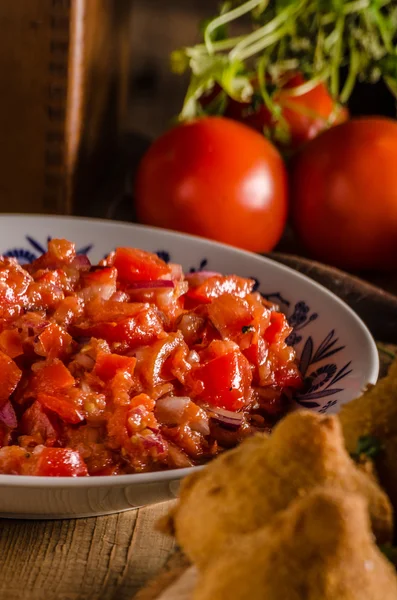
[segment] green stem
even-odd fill
[[[340,76],[340,68],[341,64],[342,54],[343,33],[345,20],[343,16],[340,16],[337,22],[335,31],[337,32],[336,41],[334,49],[334,53],[332,61],[331,80],[331,94],[334,99],[337,99],[339,94]]]
[[[274,106],[271,100],[271,98],[267,91],[266,86],[266,71],[268,63],[267,57],[263,55],[258,62],[258,69],[257,67],[258,77],[259,89],[265,105],[273,113],[274,111]]]
[[[272,99],[267,90],[266,85],[266,72],[268,64],[267,56],[262,56],[258,62],[257,68],[259,88],[262,97],[265,105],[271,113],[278,123],[280,127],[282,127],[288,132],[288,124],[285,119],[282,115],[280,111],[278,113],[276,107]]]
[[[393,53],[394,51],[393,44],[385,23],[383,16],[379,10],[373,6],[371,7],[371,11],[378,26],[379,32],[385,47],[388,53]]]
[[[239,54],[246,48],[252,44],[257,42],[267,35],[272,33],[281,25],[282,25],[285,19],[284,13],[282,13],[277,17],[276,17],[269,22],[252,33],[246,36],[244,40],[238,44],[236,46],[230,53],[230,59],[239,58]]]
[[[350,65],[349,69],[348,76],[344,85],[342,91],[340,95],[340,100],[342,104],[346,103],[352,92],[358,75],[360,61],[359,60],[359,54],[357,48],[353,39],[351,40],[350,59]]]
[[[205,45],[209,54],[214,54],[214,45],[211,39],[211,34],[219,27],[233,21],[250,12],[263,2],[263,0],[250,0],[242,5],[232,10],[217,17],[210,22],[206,28],[204,34],[204,39]]]
[[[212,43],[212,47],[214,52],[219,52],[228,50],[234,47],[238,43],[246,37],[245,35],[229,38]],[[194,47],[194,50],[198,50],[204,53],[208,54],[208,50],[206,44],[199,44]],[[186,50],[190,50],[189,48]]]
[[[368,9],[370,6],[370,0],[356,0],[346,3],[343,7],[342,12],[345,16],[350,14],[359,12],[362,10]],[[332,12],[334,13],[327,13],[321,17],[320,21],[323,26],[332,24],[337,20],[340,13]]]
[[[288,96],[295,97],[303,95],[309,92],[313,89],[320,83],[328,78],[330,73],[329,68],[320,73],[318,76],[314,77],[308,81],[293,88],[283,89],[283,97]]]
[[[257,54],[277,41],[282,38],[290,32],[291,22],[293,15],[299,12],[305,4],[305,0],[289,6],[283,10],[278,16],[255,32],[254,43],[247,44],[247,43],[235,48],[229,55],[231,60],[236,59],[243,61]]]
[[[282,38],[288,31],[288,27],[283,27],[285,28],[280,29],[274,33],[265,37],[265,39],[260,39],[257,43],[252,45],[246,49],[246,51],[241,53],[238,60],[244,61],[259,53],[265,49],[271,46]]]

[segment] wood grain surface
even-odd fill
[[[10,600],[70,600],[103,599],[131,600],[137,591],[162,568],[174,547],[173,539],[156,532],[154,524],[170,507],[170,502],[105,517],[60,521],[18,521],[0,519],[0,598]]]

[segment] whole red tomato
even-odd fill
[[[304,244],[314,257],[325,262],[347,269],[374,269],[397,267],[397,121],[381,118],[363,118],[353,120],[326,131],[307,145],[295,159],[291,183],[293,220],[296,231]]]
[[[289,77],[281,89],[274,94],[273,101],[279,107],[281,112],[280,119],[275,119],[265,104],[254,105],[241,103],[231,100],[228,104],[225,112],[226,116],[242,122],[263,133],[264,129],[268,129],[274,136],[276,126],[283,124],[287,127],[288,141],[279,144],[290,151],[294,151],[326,129],[347,120],[349,115],[347,109],[336,105],[325,84],[320,82],[307,92],[292,96],[291,90],[305,83],[305,79],[299,72]]]
[[[263,136],[243,125],[221,117],[206,117],[171,129],[154,143],[142,160],[137,177],[136,194],[138,220],[143,223],[207,237],[252,251],[263,252],[270,251],[280,239],[285,225],[287,213],[287,178],[285,166],[277,150]]]

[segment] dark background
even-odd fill
[[[218,0],[134,0],[133,4],[131,24],[132,42],[132,67],[130,113],[129,127],[137,132],[153,137],[157,136],[168,127],[172,118],[179,112],[186,89],[187,78],[174,75],[170,72],[169,59],[170,53],[177,48],[187,45],[191,45],[198,41],[198,27],[201,20],[215,14],[218,6]]]

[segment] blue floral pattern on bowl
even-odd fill
[[[299,345],[303,348],[298,353],[300,370],[304,379],[304,383],[302,391],[294,396],[295,402],[302,407],[316,410],[321,413],[325,413],[338,403],[337,395],[344,390],[340,382],[352,372],[352,366],[351,361],[346,362],[342,367],[338,368],[334,361],[328,360],[344,350],[345,346],[338,344],[338,338],[333,328],[316,348],[312,336],[305,334],[305,329],[319,317],[318,313],[312,312],[309,305],[302,300],[293,304],[278,291],[265,291],[261,289],[261,293],[265,298],[274,303],[285,313],[293,330],[287,340],[290,345],[295,347]],[[43,244],[30,235],[25,235],[26,246],[7,249],[3,255],[16,258],[21,264],[30,263],[46,251],[47,244],[52,239],[49,235]],[[209,261],[204,256],[197,264],[190,267],[189,272],[201,271],[209,268]],[[166,262],[170,262],[172,258],[171,254],[167,249],[154,250],[159,257]],[[89,254],[94,247],[92,242],[78,249],[77,254]],[[253,277],[255,281],[255,289],[261,288],[261,284],[257,278]],[[318,401],[331,396],[335,396],[324,403]]]

